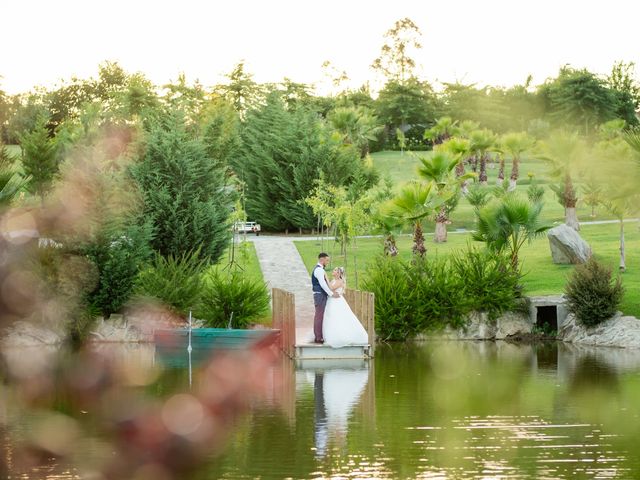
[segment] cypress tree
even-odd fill
[[[316,180],[322,177],[327,183],[338,186],[348,184],[366,169],[357,151],[351,147],[342,145],[341,138],[333,134],[315,113],[304,108],[287,109],[277,92],[269,96],[265,105],[248,113],[241,136],[242,144],[239,154],[230,159],[236,173],[246,184],[246,209],[249,219],[259,222],[265,229],[279,231],[291,228],[311,228],[315,226],[316,220],[311,209],[303,200],[310,195]]]
[[[38,195],[43,201],[46,194],[50,189],[54,179],[58,173],[59,169],[59,164],[58,147],[56,139],[50,137],[50,133],[47,127],[47,118],[40,115],[34,128],[20,137],[20,142],[22,149],[22,160],[24,175],[29,178],[27,185],[28,190],[33,194]]]
[[[154,235],[151,243],[153,248],[163,256],[179,256],[186,251],[194,251],[199,248],[202,256],[217,261],[226,247],[230,232],[228,220],[233,202],[233,196],[225,184],[225,170],[207,154],[206,148],[202,141],[191,137],[187,131],[183,114],[176,110],[162,115],[150,124],[145,151],[140,161],[132,167],[132,175],[142,191],[144,202],[143,215],[152,223]]]

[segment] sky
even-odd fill
[[[616,60],[640,62],[640,42],[636,36],[640,4],[637,0],[323,0],[154,0],[4,0],[0,2],[0,88],[11,94],[26,91],[39,84],[50,88],[64,78],[96,76],[98,64],[106,60],[117,61],[129,72],[142,72],[158,85],[176,79],[180,73],[207,86],[220,83],[237,62],[244,59],[248,71],[260,82],[281,81],[285,76],[297,82],[314,83],[322,94],[331,85],[321,66],[326,59],[351,78],[347,86],[356,87],[370,80],[374,88],[381,81],[369,67],[381,48],[384,34],[399,18],[410,17],[421,29],[423,49],[416,54],[421,77],[434,83],[457,82],[508,86],[523,83],[530,73],[535,85],[556,74],[565,63],[606,75]]]

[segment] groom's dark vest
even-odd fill
[[[314,294],[319,293],[317,294],[322,294],[327,295],[327,294],[322,288],[318,280],[315,276],[315,272],[318,268],[322,269],[321,265],[316,265],[313,270],[311,275],[312,289]]]

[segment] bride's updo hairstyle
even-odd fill
[[[344,280],[346,284],[345,271],[344,267],[337,267],[336,270],[338,271],[340,278]]]

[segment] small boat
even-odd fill
[[[252,330],[217,328],[191,328],[191,336],[189,340],[189,328],[155,330],[154,339],[156,350],[156,355],[159,361],[167,367],[185,367],[192,364],[199,365],[210,359],[213,354],[222,352],[252,349],[270,346],[278,341],[280,331],[273,329]]]
[[[166,348],[187,349],[190,341],[191,346],[194,350],[198,349],[217,350],[244,349],[270,345],[277,340],[279,330],[271,329],[248,330],[244,329],[209,328],[180,328],[176,329],[166,329],[156,330],[154,334],[155,345]],[[192,337],[189,339],[189,332]]]

